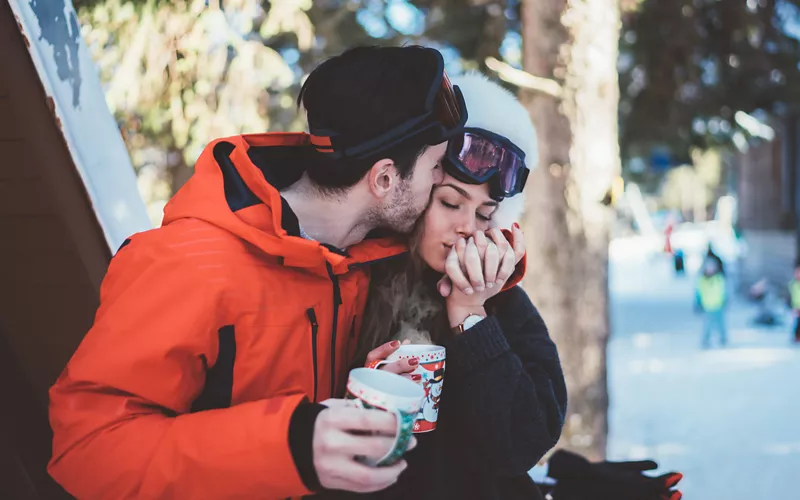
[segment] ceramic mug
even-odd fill
[[[425,394],[420,386],[402,376],[387,372],[365,368],[356,368],[351,371],[348,378],[346,399],[354,400],[357,406],[366,409],[378,409],[396,414],[397,428],[392,448],[383,457],[376,461],[365,458],[360,459],[365,463],[372,466],[386,466],[391,465],[398,461],[406,451],[413,434],[412,430],[416,416],[420,410],[420,403]]]
[[[436,427],[438,419],[439,403],[442,391],[446,356],[446,351],[444,347],[435,345],[407,344],[402,346],[385,360],[378,361],[369,367],[376,368],[398,360],[414,357],[419,360],[419,364],[412,374],[416,381],[424,390],[424,398],[414,423],[413,432],[420,433],[433,431]]]

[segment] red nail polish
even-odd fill
[[[411,378],[412,378],[413,381],[419,381],[422,379],[422,375],[420,374],[412,374]]]
[[[419,359],[417,358],[410,358],[408,362],[410,366],[415,366],[419,364]]]
[[[666,483],[668,488],[669,487],[670,488],[675,485],[682,480],[683,476],[681,473],[676,473],[668,477]]]
[[[516,222],[514,222],[513,225],[514,228],[519,229],[520,227],[518,223]]]
[[[396,348],[400,346],[400,342],[397,340],[395,340],[390,343],[391,347]]]

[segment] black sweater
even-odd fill
[[[566,388],[557,351],[538,312],[520,287],[513,287],[490,300],[486,307],[490,316],[446,344],[447,352],[445,378],[436,431],[417,435],[418,447],[405,455],[409,465],[394,486],[386,490],[368,495],[333,492],[322,493],[320,498],[427,499],[530,499],[541,498],[537,488],[527,473],[549,449],[555,445],[560,435],[566,411]]]

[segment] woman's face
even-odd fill
[[[450,249],[460,237],[467,239],[478,230],[484,231],[489,229],[490,220],[498,204],[490,198],[488,184],[474,185],[460,182],[449,175],[445,175],[443,182],[435,187],[430,205],[424,215],[418,245],[418,253],[427,265],[438,272],[444,273],[445,261]]]

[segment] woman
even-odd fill
[[[520,287],[514,286],[519,277],[509,277],[516,261],[511,249],[511,267],[489,276],[471,276],[476,290],[469,296],[454,289],[445,300],[437,289],[447,288],[440,279],[445,273],[454,281],[465,276],[457,256],[480,254],[481,270],[496,268],[497,259],[507,264],[510,245],[498,228],[511,226],[522,204],[520,191],[528,174],[520,160],[536,161],[535,131],[526,111],[510,93],[478,75],[468,75],[455,82],[462,90],[470,112],[463,142],[449,145],[445,180],[434,191],[430,205],[414,235],[409,259],[387,262],[373,269],[372,282],[359,345],[359,359],[371,362],[387,353],[386,342],[395,340],[444,345],[448,349],[437,429],[417,435],[418,447],[405,455],[409,466],[394,487],[372,494],[370,498],[449,499],[485,499],[542,498],[527,472],[559,439],[566,408],[566,391],[557,351],[538,312]],[[515,223],[516,250],[521,250],[522,234]],[[481,171],[488,164],[499,166],[499,173]],[[479,252],[485,242],[487,250]]]

